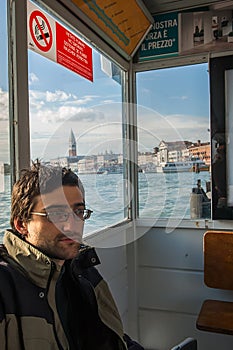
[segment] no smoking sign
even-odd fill
[[[31,36],[33,40],[33,41],[38,48],[44,52],[45,52],[49,51],[52,45],[53,40],[53,36],[51,27],[47,18],[43,13],[38,10],[36,10],[31,13],[29,21],[29,27]]]
[[[28,1],[28,47],[34,51],[41,54],[46,57],[52,60],[56,60],[56,30],[55,23],[54,19],[40,10],[35,5]]]

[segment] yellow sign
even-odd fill
[[[132,55],[135,49],[138,45],[151,25],[150,21],[141,8],[135,0],[72,0],[73,3],[77,5],[80,10],[90,19],[109,37],[124,51],[129,55]]]

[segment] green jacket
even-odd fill
[[[120,317],[112,296],[106,283],[94,267],[98,262],[98,258],[93,248],[84,246],[76,259],[67,262],[61,267],[34,247],[26,242],[10,230],[5,233],[3,244],[0,249],[0,337],[2,350],[88,350],[98,349],[105,350],[123,350],[127,349]],[[92,347],[91,342],[97,339],[96,346]]]

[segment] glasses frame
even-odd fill
[[[76,209],[69,212],[57,211],[56,211],[44,213],[40,212],[35,212],[33,211],[29,214],[41,216],[44,217],[46,217],[49,222],[53,223],[58,223],[67,222],[70,216],[71,215],[72,215],[79,220],[84,221],[90,218],[90,217],[93,212],[92,210],[88,209]],[[51,220],[50,217],[51,214],[56,214],[54,213],[59,213],[64,215],[65,213],[67,216],[68,217],[64,220],[60,221]],[[85,215],[84,215],[83,219],[78,216],[78,212],[83,211],[88,213]]]

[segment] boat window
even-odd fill
[[[207,63],[194,65],[140,72],[136,74],[137,97],[138,139],[139,216],[154,218],[172,218],[187,219],[200,217],[207,218],[211,216],[210,173],[210,152],[209,81]],[[196,210],[197,203],[190,203],[192,195],[202,200],[201,212]]]
[[[93,47],[76,31],[49,15],[42,9],[35,15],[40,25],[33,17],[36,10],[33,3],[28,15],[31,20],[31,37],[30,42],[33,48],[28,50],[29,68],[29,91],[31,158],[34,159],[38,158],[43,162],[55,165],[58,164],[72,169],[78,174],[84,184],[87,207],[93,210],[93,214],[85,226],[86,233],[117,223],[125,218],[124,191],[124,176],[122,126],[122,118],[124,74],[123,70]],[[50,24],[52,33],[56,26],[57,60],[47,54],[43,54],[51,44],[51,36],[46,18]]]
[[[9,228],[9,224],[10,210],[10,157],[9,134],[9,119],[8,96],[8,63],[7,36],[7,0],[2,0],[0,3],[0,41],[1,45],[0,56],[0,242],[2,242],[3,233],[6,228]]]

